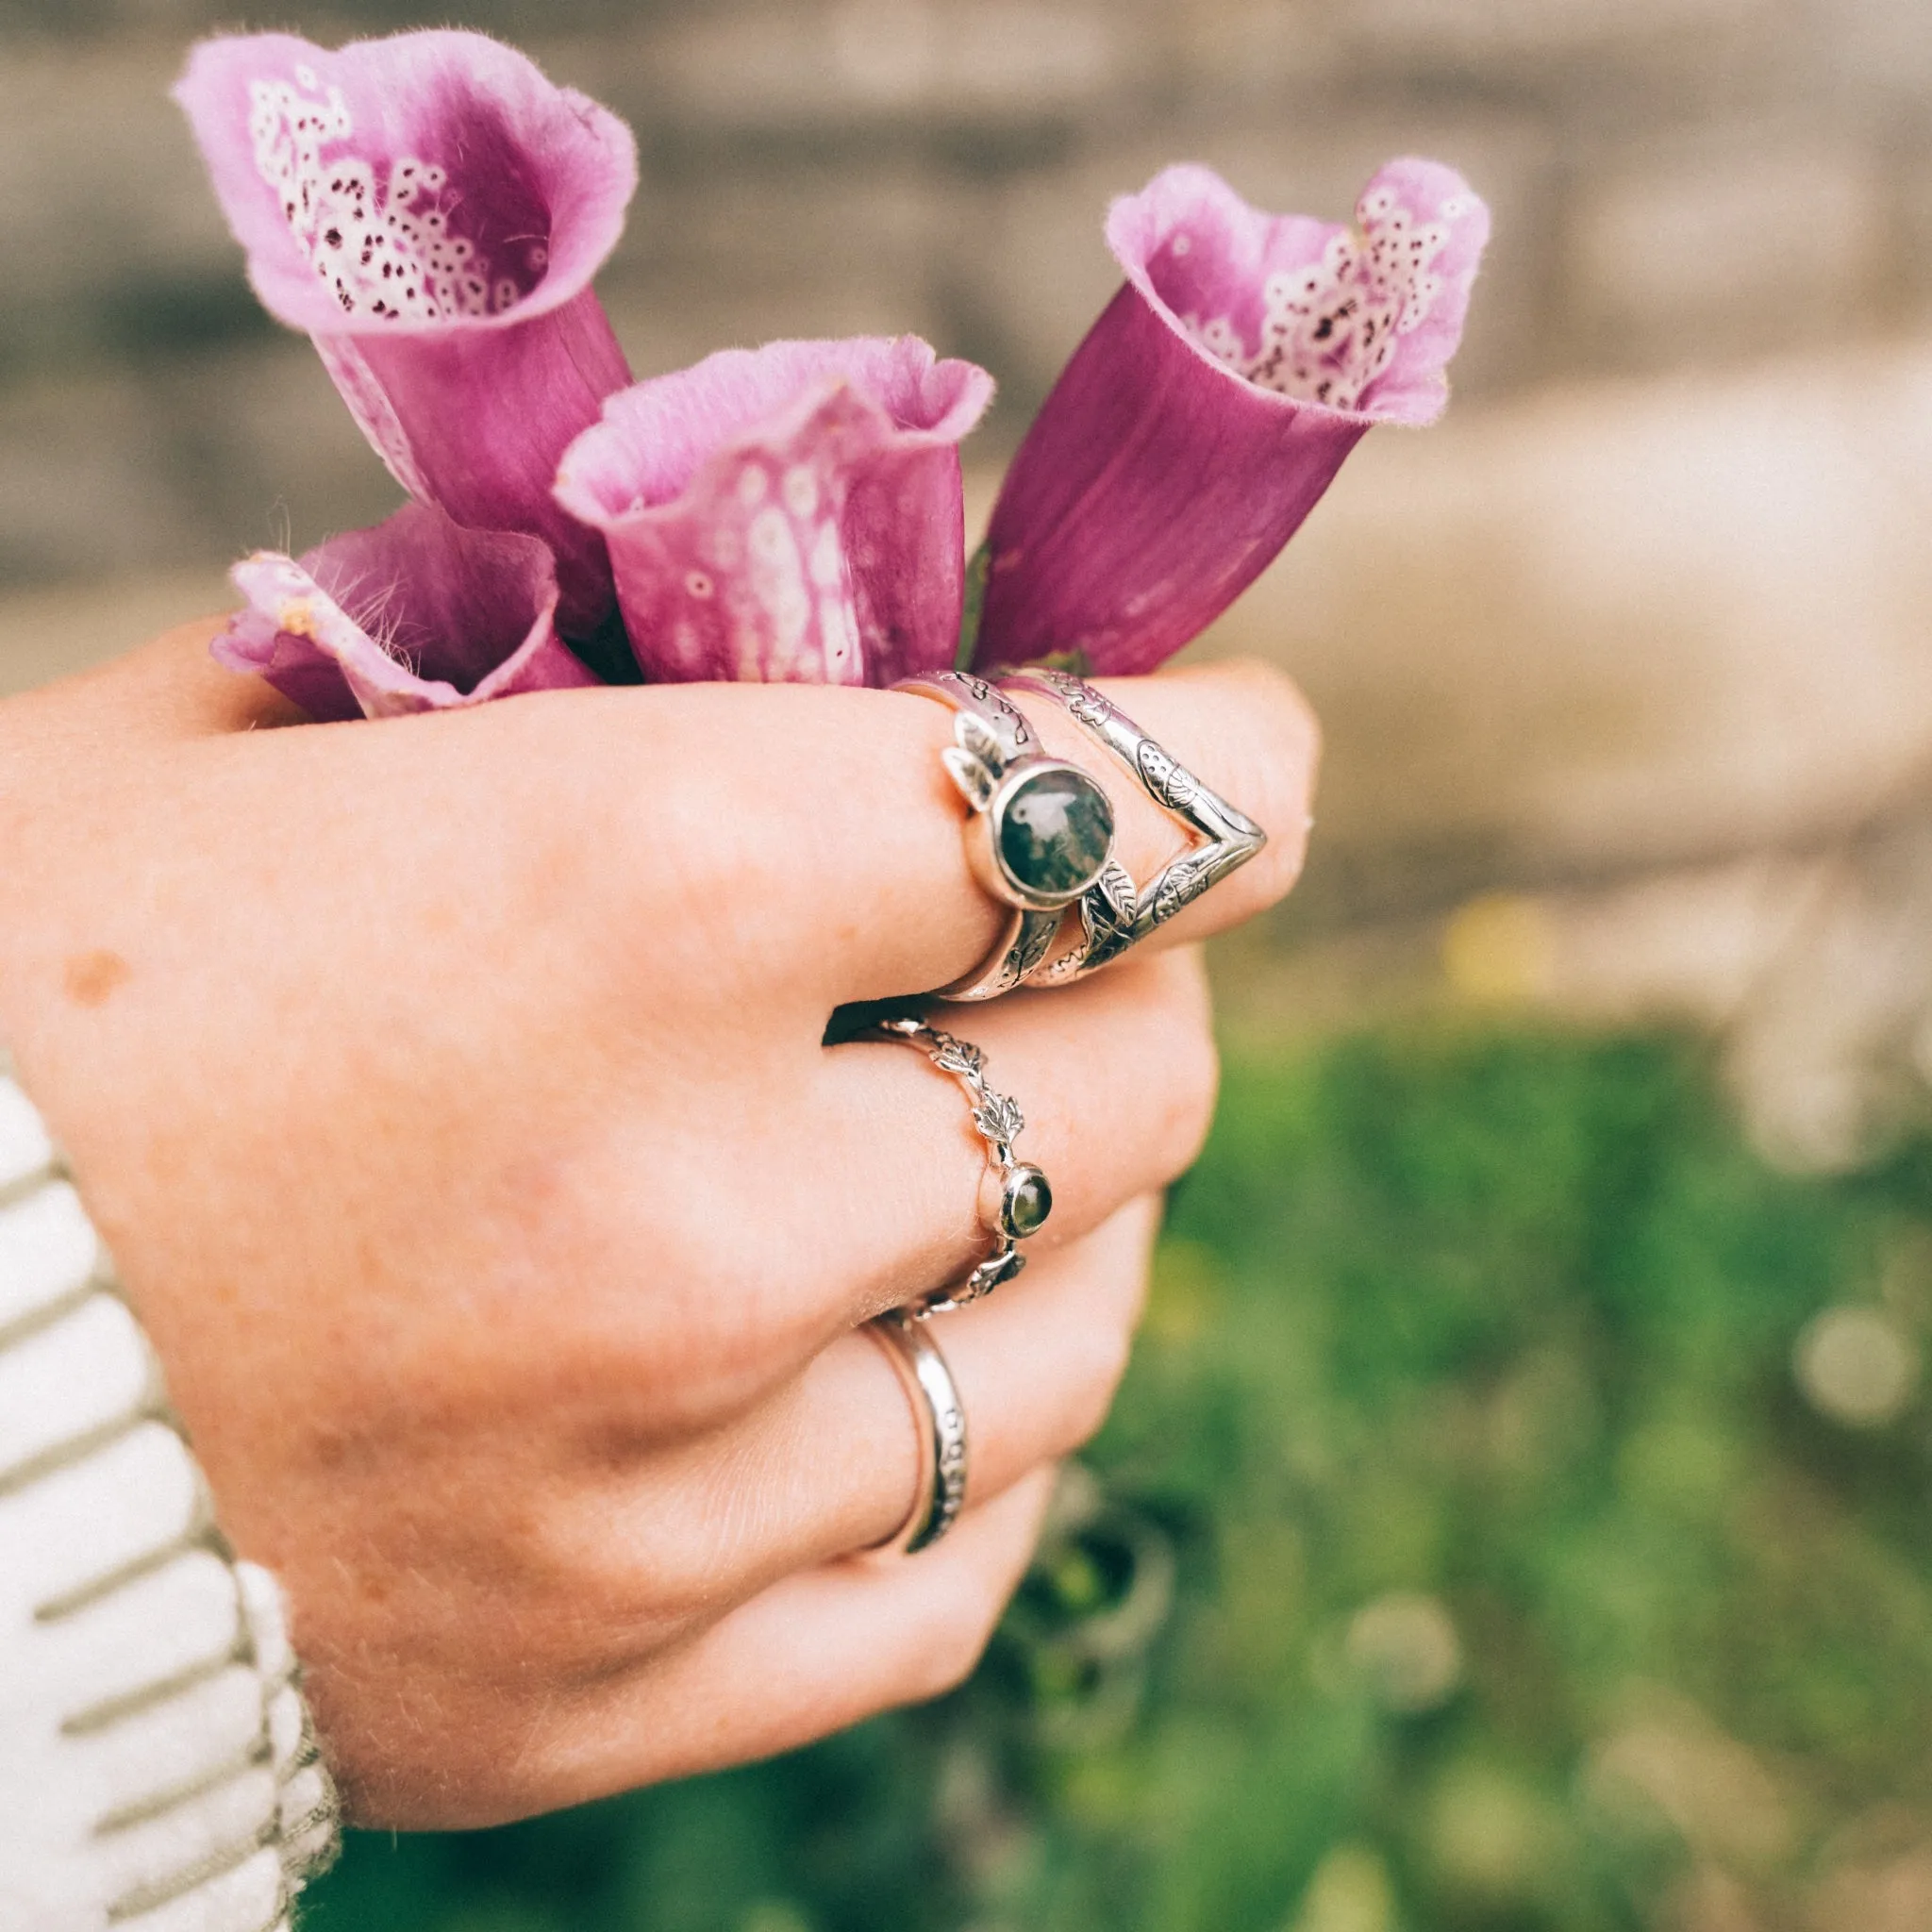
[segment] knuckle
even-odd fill
[[[577,1341],[571,1367],[650,1431],[679,1431],[743,1408],[785,1376],[805,1352],[803,1331],[817,1306],[784,1264],[772,1230],[777,1216],[748,1214],[728,1188],[694,1166],[672,1170],[648,1200],[641,1198],[634,1177],[612,1171],[609,1197],[635,1203],[627,1213],[611,1212],[593,1250],[577,1257]]]

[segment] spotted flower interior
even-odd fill
[[[554,85],[516,50],[476,33],[432,29],[326,49],[293,35],[269,34],[220,38],[196,46],[175,94],[189,114],[228,220],[248,252],[251,280],[274,313],[292,326],[329,335],[415,334],[533,318],[580,294],[616,241],[635,178],[635,146],[627,127],[583,94]]]
[[[475,107],[461,116],[460,180],[441,158],[419,153],[384,154],[379,140],[361,138],[341,85],[324,85],[314,67],[300,62],[289,79],[254,78],[249,83],[249,130],[257,172],[276,192],[294,243],[349,318],[431,322],[500,313],[513,308],[541,280],[548,262],[549,211],[499,120]]]
[[[1437,417],[1489,226],[1486,209],[1455,171],[1419,158],[1391,161],[1367,186],[1353,227],[1253,208],[1208,168],[1174,166],[1109,209],[1106,235],[1127,280],[1065,368],[1008,472],[968,608],[958,443],[987,406],[991,378],[909,338],[766,343],[637,385],[591,282],[617,242],[637,177],[635,140],[617,118],[486,34],[433,28],[327,49],[286,33],[219,37],[197,45],[176,88],[258,296],[279,320],[308,334],[354,418],[405,491],[464,533],[535,541],[554,567],[553,623],[509,554],[477,558],[441,526],[392,521],[303,558],[313,595],[250,570],[245,661],[290,689],[329,676],[328,703],[442,706],[601,673],[669,679],[821,678],[882,685],[974,651],[982,664],[1076,652],[1095,670],[1146,671],[1198,634],[1290,539],[1370,425]],[[518,591],[497,610],[465,607],[454,580],[496,572]],[[391,596],[428,570],[441,590]]]
[[[1301,402],[1374,414],[1413,377],[1437,375],[1436,341],[1459,330],[1471,276],[1488,229],[1483,205],[1446,171],[1419,163],[1397,163],[1378,175],[1357,201],[1354,228],[1296,215],[1268,218],[1248,207],[1205,170],[1175,169],[1164,180],[1182,192],[1149,191],[1158,226],[1144,240],[1143,275],[1157,296],[1199,347],[1257,387]]]

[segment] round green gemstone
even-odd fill
[[[1095,880],[1109,856],[1114,829],[1113,810],[1108,795],[1095,781],[1072,768],[1054,766],[1026,776],[1008,794],[1000,818],[998,847],[1001,863],[1008,874],[1024,892],[1042,898],[1072,900]]]
[[[1002,1217],[1006,1231],[1014,1240],[1024,1239],[1039,1231],[1050,1215],[1053,1200],[1051,1188],[1043,1172],[1028,1164],[1015,1169],[1007,1181],[1003,1202]]]

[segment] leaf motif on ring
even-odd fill
[[[934,1065],[944,1071],[969,1076],[978,1075],[984,1065],[984,1055],[978,1047],[955,1036],[937,1029],[932,1029],[932,1036],[936,1043],[931,1055]]]
[[[1010,1096],[989,1092],[986,1101],[974,1111],[974,1121],[981,1134],[991,1142],[1009,1143],[1024,1130],[1024,1115],[1017,1102]]]
[[[982,1297],[1015,1276],[1025,1267],[1027,1257],[1016,1247],[1008,1247],[976,1266],[968,1275],[954,1298],[955,1307]]]
[[[996,782],[996,773],[984,759],[962,748],[955,746],[944,748],[941,757],[945,769],[971,809],[976,812],[984,811],[990,803]]]
[[[1023,930],[1022,938],[1016,944],[1013,957],[1016,969],[1016,981],[1024,980],[1031,974],[1051,949],[1058,935],[1058,927],[1055,921],[1042,920]]]
[[[1139,913],[1139,891],[1131,876],[1117,860],[1109,860],[1088,895],[1097,922],[1118,927],[1130,925]]]

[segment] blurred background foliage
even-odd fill
[[[1932,1143],[1911,1140],[1854,1178],[1780,1175],[1746,1146],[1699,1041],[1413,1020],[1271,1056],[1236,1054],[1212,1143],[1175,1198],[1144,1339],[1112,1423],[1062,1492],[1058,1525],[978,1679],[942,1705],[890,1717],[787,1759],[475,1838],[358,1837],[308,1909],[313,1932],[1413,1932],[1808,1926],[1894,1932],[1932,1921],[1932,1561],[1924,1526],[1932,1427],[1917,1371],[1932,1304]]]
[[[637,127],[643,178],[601,291],[640,375],[778,335],[913,331],[995,372],[1002,400],[966,452],[976,518],[1018,434],[1117,279],[1099,238],[1104,203],[1174,158],[1202,158],[1263,205],[1339,217],[1382,158],[1419,149],[1462,167],[1498,217],[1448,420],[1424,437],[1371,437],[1294,544],[1200,647],[1272,657],[1309,690],[1328,740],[1313,859],[1289,906],[1217,949],[1229,1082],[1215,1141],[1177,1197],[1138,1364],[987,1667],[962,1694],[774,1763],[471,1839],[358,1838],[308,1912],[322,1932],[1920,1932],[1932,1924],[1932,1639],[1922,1357],[1932,1303],[1932,15],[1924,0],[281,0],[250,20],[323,39],[453,20],[507,35]],[[217,0],[0,0],[0,691],[48,679],[223,603],[233,556],[377,520],[396,498],[306,346],[260,315],[165,90],[193,36],[237,24]]]

